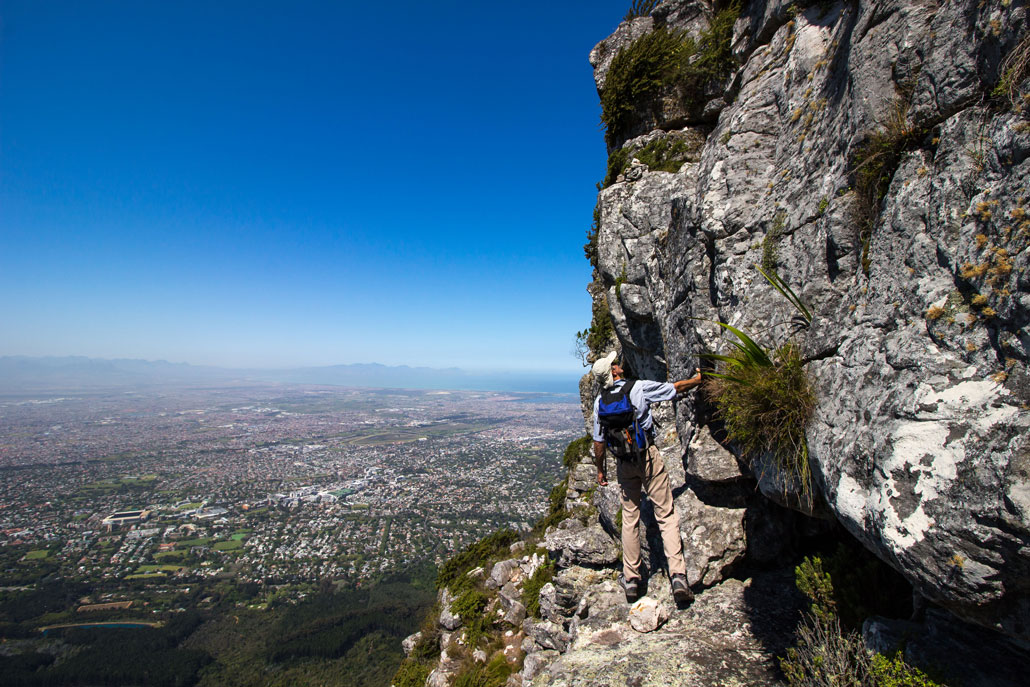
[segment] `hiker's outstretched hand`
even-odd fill
[[[673,382],[673,384],[678,395],[684,393],[688,390],[697,387],[703,383],[700,369],[696,367],[696,374],[690,378]]]

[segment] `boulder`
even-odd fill
[[[526,617],[526,609],[520,601],[514,601],[503,617],[503,621],[508,624],[518,627],[520,627]]]
[[[607,631],[613,628],[625,628],[629,610],[622,587],[614,580],[607,579],[593,585],[582,594],[569,626],[570,639],[575,647],[594,641],[596,633]]]
[[[440,661],[428,677],[426,683],[426,687],[451,687],[454,677],[461,671],[462,663],[460,660],[452,658],[443,651]]]
[[[402,642],[402,648],[406,656],[410,655],[415,646],[420,640],[422,636],[422,632],[417,632],[406,637]]]
[[[556,651],[550,650],[543,650],[528,654],[525,658],[521,675],[523,684],[526,684],[537,676],[543,668],[555,659],[560,654]]]
[[[507,582],[498,592],[497,598],[504,609],[509,610],[512,604],[518,602],[521,598],[521,591],[510,582]]]
[[[669,612],[667,607],[649,596],[645,596],[637,600],[629,609],[629,621],[632,628],[638,632],[643,633],[652,632],[656,630],[668,620]]]
[[[612,539],[598,523],[587,527],[581,525],[565,528],[551,528],[546,534],[543,544],[559,567],[567,567],[573,565],[600,567],[611,565],[618,560],[618,550]]]
[[[526,635],[532,639],[537,646],[562,652],[567,648],[569,641],[569,636],[562,626],[547,620],[535,620],[526,618],[523,623],[522,628]]]
[[[570,470],[568,478],[568,489],[580,492],[585,492],[593,488],[597,485],[596,478],[597,474],[597,470],[592,463],[578,463]]]
[[[700,481],[719,484],[744,480],[748,478],[750,473],[740,465],[735,455],[728,450],[712,437],[709,427],[705,425],[696,432],[688,447],[687,455],[688,459],[687,473]]]
[[[455,614],[451,610],[450,605],[446,605],[441,611],[439,619],[439,624],[441,628],[452,632],[460,628],[463,624],[462,620]]]
[[[744,558],[747,548],[744,523],[745,509],[710,506],[699,500],[691,489],[685,489],[675,503],[680,519],[680,528],[689,585],[710,586],[722,580],[725,573]]]
[[[542,617],[553,622],[563,622],[566,610],[559,602],[557,590],[552,581],[540,587],[539,598],[540,613]]]
[[[489,580],[492,584],[492,588],[498,588],[502,587],[511,580],[514,572],[519,569],[519,562],[516,558],[497,562],[492,569]]]

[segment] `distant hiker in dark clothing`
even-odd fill
[[[604,390],[595,400],[593,411],[593,443],[598,485],[607,485],[605,455],[606,444],[617,459],[617,478],[621,490],[622,518],[623,582],[628,602],[635,602],[639,598],[642,584],[639,532],[641,489],[645,490],[653,506],[662,537],[664,550],[668,563],[673,596],[680,603],[689,603],[693,598],[687,580],[679,528],[679,520],[674,507],[669,478],[659,451],[655,445],[650,405],[656,402],[670,400],[702,383],[700,371],[692,378],[669,383],[640,380],[625,380],[623,369],[614,352],[594,363],[592,371]],[[619,409],[620,393],[632,408],[632,426],[628,428],[612,428],[620,424],[609,409]]]

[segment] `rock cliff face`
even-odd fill
[[[672,82],[651,89],[607,132],[613,167],[598,202],[595,293],[609,308],[617,340],[633,376],[673,381],[690,375],[704,352],[726,351],[716,320],[746,328],[772,347],[786,339],[793,309],[757,272],[756,263],[776,270],[814,313],[812,326],[792,333],[802,349],[818,401],[807,435],[816,499],[802,508],[837,522],[911,582],[918,594],[960,618],[1019,640],[1030,640],[1030,385],[1025,369],[1030,349],[1030,189],[1030,128],[1026,73],[1011,65],[1028,54],[1026,4],[1015,1],[792,3],[754,0],[742,8],[732,30],[730,68],[691,94]],[[741,479],[732,460],[719,469],[702,466],[704,456],[720,450],[705,425],[714,419],[703,398],[680,400],[667,429],[682,483],[703,486],[679,492],[685,542],[723,538],[746,550],[769,542],[754,527],[780,528],[790,516],[747,517],[766,504],[726,494],[721,484]],[[700,2],[666,0],[651,15],[626,22],[590,54],[600,93],[612,82],[618,54],[646,35],[684,31],[703,45],[718,10]],[[743,464],[750,464],[765,495],[797,508],[771,464],[745,456],[729,444]],[[733,561],[733,544],[706,561],[695,560],[690,582],[708,584]],[[718,510],[718,525],[698,525]]]
[[[771,350],[790,339],[799,347],[817,402],[806,432],[812,490],[807,492],[768,455],[747,455],[725,433],[710,401],[701,392],[655,406],[656,439],[671,480],[695,603],[683,610],[672,605],[660,537],[646,498],[642,505],[642,549],[651,575],[645,603],[629,608],[618,584],[619,487],[595,488],[595,470],[585,452],[568,472],[565,519],[532,541],[555,567],[539,594],[539,617],[520,602],[543,559],[512,546],[521,557],[495,563],[485,587],[497,593],[485,608],[502,626],[508,685],[767,685],[782,679],[776,660],[790,643],[804,602],[794,588],[790,562],[798,538],[843,530],[912,584],[915,612],[910,620],[866,619],[865,644],[887,654],[903,643],[910,662],[939,668],[966,687],[1024,684],[1030,657],[1030,306],[1030,80],[1030,20],[1025,0],[794,2],[755,0],[741,4],[664,0],[649,15],[626,20],[589,55],[605,113],[609,165],[587,251],[594,265],[592,355],[618,347],[630,376],[669,381],[691,376],[704,354],[729,350],[720,321],[745,329]],[[426,685],[454,682],[466,636],[443,591],[438,662]],[[778,274],[812,312],[811,324],[799,325],[790,306],[755,267]],[[580,383],[586,424],[597,388],[589,374]]]

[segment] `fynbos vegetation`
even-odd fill
[[[671,31],[663,26],[641,37],[619,52],[612,62],[600,94],[602,109],[602,123],[606,130],[606,140],[610,148],[629,133],[643,116],[660,114],[662,96],[668,94],[678,98],[685,109],[689,110],[699,102],[711,81],[727,77],[736,66],[730,47],[733,25],[739,13],[739,5],[733,3],[719,8],[712,17],[709,28],[695,38],[681,31]]]
[[[824,571],[820,557],[806,558],[795,570],[797,588],[809,598],[810,606],[797,633],[797,645],[787,650],[787,656],[780,659],[780,665],[791,687],[821,687],[833,685],[845,685],[852,687],[939,687],[925,673],[907,664],[899,653],[889,658],[866,649],[858,632],[843,627],[838,612],[838,601],[831,575]]]
[[[746,455],[754,455],[770,452],[775,456],[781,469],[794,480],[804,493],[808,493],[810,486],[810,472],[805,428],[815,407],[815,399],[797,345],[789,340],[772,351],[768,351],[742,330],[722,322],[717,322],[736,338],[729,342],[733,349],[728,355],[706,354],[706,358],[717,361],[719,372],[709,374],[706,389],[726,427],[728,435],[739,444]],[[811,323],[811,313],[775,272],[766,272],[758,267],[762,275],[790,301],[806,324]]]
[[[861,250],[861,262],[863,270],[867,275],[870,267],[869,246],[873,231],[879,216],[881,203],[886,196],[892,179],[905,153],[915,145],[925,135],[925,131],[916,128],[908,121],[908,104],[906,98],[898,97],[888,108],[887,116],[881,128],[870,133],[864,143],[858,148],[853,157],[854,184],[857,197],[855,222]]]

